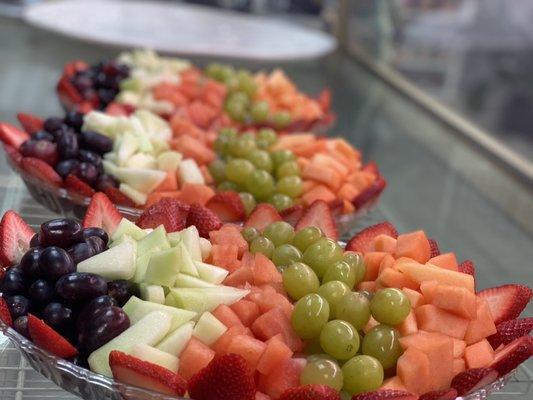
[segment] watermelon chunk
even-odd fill
[[[180,356],[179,369],[179,374],[188,381],[198,372],[207,366],[215,356],[215,352],[200,341],[193,337],[189,342],[183,351]]]

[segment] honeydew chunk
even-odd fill
[[[123,279],[127,280],[132,278],[135,273],[137,246],[136,242],[132,241],[125,241],[125,242],[87,259],[77,264],[77,272],[82,272],[93,273],[101,276],[107,280],[119,280]]]
[[[217,341],[217,339],[221,336],[226,332],[228,328],[212,314],[209,312],[204,312],[201,316],[196,325],[193,332],[193,335],[206,345],[210,346]]]
[[[167,141],[156,138],[152,138],[151,140],[153,148],[154,148],[154,154],[157,155],[170,149],[170,147]],[[158,167],[157,169],[162,169]]]
[[[152,346],[161,341],[168,333],[171,329],[172,325],[172,317],[170,313],[158,310],[156,310],[148,313],[122,333],[103,346],[96,350],[89,356],[88,361],[90,367],[92,371],[111,377],[112,373],[109,364],[109,355],[111,351],[116,350],[131,354],[132,347],[140,343]]]
[[[179,367],[179,361],[178,357],[145,344],[138,344],[133,347],[131,354],[135,357],[141,360],[146,361],[158,365],[171,371],[177,374]]]
[[[116,160],[112,159],[112,157],[108,157],[110,158],[102,160],[102,164],[104,169],[104,173],[115,176],[116,175],[116,171],[118,167],[116,164]]]
[[[174,151],[164,151],[157,156],[158,169],[165,171],[176,171],[178,168],[183,158],[182,154],[178,152]]]
[[[421,283],[427,281],[436,281],[439,283],[455,286],[463,287],[474,293],[475,291],[475,285],[473,276],[466,274],[433,266],[420,264],[415,262],[406,262],[398,264],[398,269],[405,274],[412,280],[418,283]]]
[[[178,243],[174,248],[178,249],[181,253],[181,257],[182,263],[180,272],[191,275],[192,276],[199,277],[199,274],[193,261],[190,254],[182,241],[182,242]]]
[[[125,165],[127,167],[135,168],[152,169],[157,169],[157,163],[155,158],[153,155],[144,153],[138,153],[131,156],[127,161]]]
[[[184,324],[172,332],[169,333],[160,343],[156,345],[156,348],[160,350],[174,355],[179,356],[186,346],[191,338],[193,333],[195,323],[191,321]]]
[[[177,303],[173,295],[170,292],[166,295],[164,305],[168,305],[167,306],[179,308]]]
[[[124,306],[122,307],[124,311],[128,316],[132,325],[137,323],[150,313],[154,311],[162,311],[169,314],[172,318],[171,323],[171,331],[179,327],[185,323],[193,319],[198,315],[195,312],[161,304],[142,300],[135,296],[132,296]]]
[[[176,280],[183,264],[182,261],[182,253],[177,247],[159,251],[152,253],[144,278],[145,283],[171,287],[174,286]]]
[[[195,261],[195,265],[202,280],[213,284],[217,285],[222,283],[229,273],[229,271],[219,267],[209,264],[202,262]]]
[[[163,119],[157,115],[147,110],[139,109],[132,114],[139,120],[144,130],[148,136],[152,137],[156,137],[161,140],[165,140],[167,141],[171,139],[172,133],[171,129],[168,123]]]
[[[94,131],[107,136],[113,138],[115,137],[118,130],[116,129],[117,125],[117,118],[113,116],[107,114],[103,112],[96,111],[92,111],[84,116],[83,130]]]
[[[184,183],[199,184],[205,184],[204,178],[195,160],[191,159],[186,159],[181,162],[179,169],[180,182]]]
[[[117,239],[111,242],[110,243],[108,247],[110,248],[115,247],[125,242],[135,242],[136,245],[136,240],[134,239],[130,236],[126,234],[123,234]]]
[[[167,234],[168,241],[169,241],[171,246],[173,247],[177,245],[182,242],[182,238],[180,230],[175,232],[172,232]]]
[[[111,237],[111,241],[115,241],[123,235],[127,235],[136,240],[140,240],[148,234],[144,230],[140,228],[135,224],[126,218],[122,218],[122,219]]]
[[[208,239],[200,237],[200,245],[202,256],[202,261],[207,259],[211,253],[212,248],[212,244],[211,243]]]
[[[125,183],[121,183],[119,186],[119,190],[125,195],[132,200],[135,204],[140,205],[144,205],[147,201],[148,197],[146,194],[135,189],[129,185]]]
[[[130,133],[125,133],[120,140],[115,142],[117,157],[118,165],[122,166],[126,164],[129,159],[136,153],[139,148],[139,142],[138,138],[134,135]]]
[[[124,183],[126,183],[136,190],[147,194],[153,191],[165,178],[167,174],[163,171],[146,169],[138,168],[118,167],[115,172],[115,176]]]
[[[151,253],[156,251],[168,249],[170,248],[170,244],[167,238],[166,230],[163,225],[160,225],[138,242],[138,252],[139,256]]]
[[[149,301],[154,303],[163,304],[165,303],[165,294],[164,290],[162,286],[156,285],[140,284],[140,293],[142,300]]]
[[[203,280],[186,274],[180,273],[177,278],[175,282],[174,286],[180,288],[188,288],[209,287],[217,287],[213,284]]]
[[[136,266],[135,273],[132,279],[134,283],[138,283],[140,284],[144,282],[144,279],[149,262],[151,257],[151,253],[147,254],[146,254],[138,256],[136,260]]]
[[[180,232],[183,242],[189,253],[194,261],[202,261],[202,257],[200,243],[200,238],[199,233],[196,227],[193,225],[185,229]]]
[[[212,288],[171,288],[170,291],[174,297],[178,306],[179,307],[188,310],[196,312],[199,314],[208,311],[212,311],[221,304],[230,305],[238,301],[244,297],[249,293],[249,290],[240,289],[226,286],[217,286]]]

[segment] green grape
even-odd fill
[[[340,320],[331,320],[322,329],[320,336],[320,343],[325,352],[339,360],[347,360],[356,355],[359,348],[359,334],[355,328],[348,322]]]
[[[296,198],[302,193],[303,189],[303,183],[302,179],[298,176],[287,176],[280,179],[277,183],[277,191],[292,198]]]
[[[343,373],[343,389],[352,395],[364,392],[371,391],[378,389],[383,382],[384,373],[383,368],[377,359],[370,356],[362,355],[357,355],[344,364],[341,369]]]
[[[253,195],[247,192],[240,192],[239,195],[244,206],[246,215],[249,216],[255,207],[256,205],[255,197],[254,199]]]
[[[277,167],[286,162],[291,161],[295,161],[295,155],[289,150],[277,150],[270,153],[273,162],[276,167]]]
[[[269,147],[274,144],[277,140],[277,136],[276,132],[272,129],[268,128],[263,128],[258,131],[257,135],[257,139],[265,141],[268,145],[268,147]]]
[[[256,168],[264,170],[270,173],[272,172],[273,166],[272,161],[270,155],[267,151],[259,149],[253,149],[246,157]]]
[[[292,118],[289,112],[281,111],[276,113],[272,116],[272,121],[276,128],[284,128],[288,126],[292,122]]]
[[[361,330],[368,322],[371,316],[370,309],[370,301],[364,296],[357,292],[350,292],[340,299],[336,306],[335,315],[337,319],[345,320],[354,326],[357,330]]]
[[[356,275],[355,284],[356,285],[363,281],[364,277],[366,273],[366,267],[364,263],[363,256],[358,253],[350,251],[346,251],[343,256],[343,260],[349,264],[354,270]]]
[[[322,281],[324,283],[335,280],[343,282],[351,289],[354,287],[356,276],[355,271],[349,264],[344,261],[338,261],[337,263],[330,265],[324,274]]]
[[[322,237],[322,233],[319,227],[314,226],[310,226],[297,231],[293,240],[293,245],[303,252],[312,244],[318,240]]]
[[[224,82],[232,76],[233,76],[234,72],[233,68],[227,65],[215,63],[208,65],[206,70],[206,74],[211,78],[220,82]]]
[[[329,266],[334,264],[342,259],[343,251],[339,244],[335,241],[328,238],[322,238],[309,246],[304,253],[304,262],[314,269],[320,279],[322,277]]]
[[[362,354],[376,358],[381,363],[384,369],[392,368],[396,365],[398,358],[402,355],[403,351],[399,341],[400,333],[395,329],[385,325],[378,325],[373,328],[364,336],[362,344]]]
[[[238,86],[240,90],[248,95],[248,96],[253,97],[257,90],[257,85],[254,80],[250,72],[245,70],[239,70],[236,75],[238,82]]]
[[[220,129],[218,137],[224,137],[229,140],[229,139],[233,139],[237,137],[238,133],[236,129],[231,127],[225,127]]]
[[[232,119],[238,121],[244,121],[244,120],[246,116],[247,108],[247,104],[243,102],[234,100],[228,100],[225,105],[225,109],[228,113],[231,118]]]
[[[302,255],[300,251],[295,247],[289,244],[282,244],[274,249],[272,256],[272,260],[276,266],[288,266],[293,262],[297,262],[301,261]]]
[[[254,122],[259,123],[265,122],[268,118],[269,112],[270,110],[269,103],[265,101],[256,101],[258,102],[254,102],[251,108],[251,115]]]
[[[249,153],[256,148],[255,139],[252,137],[242,135],[241,137],[231,140],[229,144],[229,149],[232,155],[236,157],[242,158],[246,158]]]
[[[370,303],[371,312],[374,318],[380,323],[390,325],[397,325],[403,322],[410,312],[411,308],[410,302],[408,298],[400,289],[392,288],[388,288],[377,291],[374,295]]]
[[[217,153],[222,156],[228,155],[229,153],[229,142],[230,144],[231,139],[226,136],[218,136],[215,141],[214,144],[214,148],[216,152]]]
[[[300,262],[293,262],[284,270],[282,275],[284,287],[292,299],[297,300],[308,294],[316,292],[320,285],[318,278],[312,269],[308,266]]]
[[[268,198],[268,203],[272,204],[276,209],[276,210],[281,211],[286,209],[292,206],[293,204],[293,200],[288,196],[284,194],[280,193],[275,193]]]
[[[219,183],[225,180],[226,180],[225,169],[226,165],[225,162],[220,159],[214,159],[209,165],[209,171],[215,182]]]
[[[267,198],[273,193],[275,189],[275,185],[273,177],[266,171],[257,169],[249,175],[245,185],[247,191],[251,193],[257,199],[263,199]]]
[[[238,190],[238,186],[236,183],[229,181],[223,181],[217,186],[217,190],[222,192],[223,191],[236,191]]]
[[[224,80],[224,84],[225,84],[227,88],[229,93],[233,93],[238,92],[239,88],[239,81],[237,77],[236,78],[235,73],[233,73],[233,74],[229,76]]]
[[[241,103],[242,104],[246,107],[248,107],[250,103],[250,99],[248,95],[244,92],[240,91],[236,91],[231,93],[230,93],[227,98],[227,102]]]
[[[245,240],[249,243],[250,243],[255,239],[260,236],[260,232],[255,228],[253,227],[247,227],[242,229],[241,234]]]
[[[300,377],[300,385],[307,385],[313,384],[322,385],[326,385],[331,387],[336,390],[340,390],[343,385],[343,377],[341,369],[337,363],[333,360],[327,359],[317,359],[311,362],[308,362],[302,371]]]
[[[277,167],[276,172],[276,177],[279,179],[290,176],[299,176],[300,174],[300,169],[298,163],[295,161],[287,161],[282,163]]]
[[[350,293],[350,288],[344,283],[340,281],[331,281],[321,285],[317,291],[317,293],[326,299],[330,306],[332,319],[335,315],[337,306],[340,301],[346,294]]]
[[[249,161],[244,159],[236,158],[227,162],[225,170],[225,174],[228,179],[236,184],[241,185],[245,183],[248,177],[255,169],[254,165]]]
[[[272,242],[268,239],[262,236],[259,236],[252,241],[249,248],[250,252],[254,254],[257,253],[261,253],[267,257],[267,258],[271,258],[275,248]]]
[[[258,148],[262,150],[268,150],[268,149],[270,146],[270,144],[263,139],[256,139],[256,144],[257,148]]]
[[[305,296],[296,302],[291,318],[291,322],[294,330],[302,339],[310,339],[319,335],[323,327],[328,322],[330,311],[328,302],[323,298],[317,294],[312,293]]]
[[[273,242],[276,247],[287,243],[291,243],[295,235],[294,228],[288,223],[284,221],[278,221],[272,223],[265,228],[262,234]]]

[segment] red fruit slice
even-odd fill
[[[17,114],[17,118],[19,122],[26,132],[32,135],[38,131],[42,130],[44,122],[43,119],[38,117],[31,114],[23,113],[21,112]]]
[[[449,389],[440,390],[436,391],[432,391],[424,394],[419,397],[419,400],[455,400],[458,394],[456,389],[455,391],[454,387]]]
[[[533,337],[526,335],[514,340],[514,341],[507,345],[496,353],[494,361],[490,367],[498,372],[501,377],[517,367],[523,362],[529,359],[533,354]]]
[[[10,124],[4,122],[0,122],[0,140],[6,144],[18,149],[22,143],[29,139],[30,139],[30,135],[26,132]]]
[[[76,72],[85,70],[89,68],[88,64],[83,61],[79,60],[75,60],[65,64],[63,71],[66,76],[70,77],[76,73]]]
[[[60,187],[62,184],[62,180],[61,178],[54,169],[54,168],[45,162],[39,159],[31,157],[24,157],[21,161],[21,167],[27,172],[36,178],[43,181],[56,187]]]
[[[44,322],[31,314],[28,314],[28,329],[33,342],[40,347],[61,358],[68,358],[76,356],[78,354],[78,350],[63,337]]]
[[[117,103],[116,102],[113,102],[109,103],[105,110],[105,113],[112,116],[128,116],[132,113],[133,109],[133,107],[129,105]]]
[[[356,209],[359,209],[376,199],[377,199],[382,192],[385,188],[387,184],[385,179],[379,176],[370,186],[365,189],[354,198],[352,202]]]
[[[338,391],[328,386],[322,385],[318,385],[312,384],[288,389],[280,396],[278,400],[341,400],[341,397]]]
[[[354,251],[358,252],[365,253],[372,250],[372,245],[374,238],[379,235],[384,234],[396,238],[398,237],[398,233],[395,227],[390,223],[390,222],[387,221],[365,228],[355,235],[350,239],[346,246],[346,251]]]
[[[104,193],[98,192],[92,197],[83,220],[83,228],[92,227],[99,227],[105,230],[110,235],[113,233],[120,222],[122,217],[117,208]]]
[[[460,397],[477,390],[493,382],[498,376],[498,372],[491,368],[479,368],[467,370],[458,374],[452,379],[451,387],[455,389]]]
[[[64,185],[67,190],[72,191],[83,196],[92,197],[95,193],[91,186],[90,186],[75,175],[69,174],[65,179]]]
[[[8,210],[3,216],[0,225],[0,264],[6,268],[19,262],[23,255],[30,248],[29,244],[31,239],[35,233],[31,227],[22,219],[19,214],[12,210]]]
[[[162,224],[164,225],[167,232],[172,232],[184,229],[187,225],[187,218],[190,206],[175,199],[168,198],[164,198],[146,209],[137,222],[137,225],[142,228],[155,228]]]
[[[497,333],[494,334],[487,338],[493,349],[497,349],[501,344],[506,345],[510,343],[514,340],[522,336],[527,335],[533,330],[533,317],[528,317],[530,318],[515,319],[503,322],[497,325]]]
[[[4,298],[0,296],[0,320],[4,323],[9,327],[13,326],[13,321],[7,304]]]
[[[109,356],[109,361],[113,376],[118,381],[127,384],[153,390],[164,394],[182,396],[185,394],[187,387],[186,381],[179,375],[167,369],[155,364],[142,360],[119,351],[112,351]]]
[[[187,226],[195,225],[201,237],[209,238],[209,232],[217,230],[221,228],[223,224],[219,217],[213,212],[211,210],[196,203],[191,205],[189,211],[187,218]]]
[[[439,247],[437,242],[433,239],[428,238],[428,241],[430,245],[430,250],[431,252],[430,257],[432,258],[437,256],[441,254]]]
[[[303,206],[298,204],[290,207],[281,211],[280,215],[284,221],[290,224],[294,227],[298,222],[304,214],[304,210]]]
[[[379,171],[379,169],[376,162],[372,160],[373,161],[369,161],[362,169],[362,171],[371,173],[372,174],[377,177],[378,177],[381,175]]]
[[[527,305],[533,295],[533,291],[528,286],[516,284],[508,284],[497,287],[486,289],[478,292],[478,296],[486,300],[488,304],[495,323],[497,325],[502,322],[517,318]]]
[[[127,207],[135,208],[135,203],[128,197],[117,188],[112,186],[109,186],[104,189],[104,192],[108,197],[114,204],[118,204]]]
[[[298,231],[306,227],[315,226],[320,228],[325,236],[337,241],[338,235],[337,227],[327,203],[321,200],[317,200],[311,204],[297,224],[294,230]]]
[[[417,400],[418,396],[406,391],[398,390],[388,389],[386,390],[381,390],[363,393],[353,396],[351,400],[379,400],[388,399]]]
[[[14,147],[5,143],[3,143],[3,147],[6,154],[14,164],[20,166],[23,157],[21,153]]]
[[[253,227],[260,231],[261,231],[269,225],[274,222],[283,220],[282,218],[275,208],[269,204],[264,203],[257,205],[249,216],[244,225],[244,227]]]
[[[245,210],[244,205],[238,193],[230,191],[225,192],[220,192],[215,195],[206,203],[206,207],[219,216],[220,219],[225,222],[235,222],[242,221],[245,216]]]
[[[458,271],[463,273],[471,275],[475,277],[475,264],[470,260],[466,260],[459,264],[458,267]]]
[[[75,87],[70,81],[70,79],[67,75],[63,75],[59,81],[57,85],[57,92],[61,103],[68,109],[75,109],[77,105],[83,102],[83,98],[79,92]]]

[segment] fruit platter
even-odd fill
[[[299,400],[410,400],[481,399],[504,386],[517,367],[533,355],[533,317],[519,317],[533,295],[526,285],[511,284],[480,290],[476,286],[476,273],[482,271],[470,260],[459,262],[453,252],[445,252],[422,230],[400,234],[389,221],[366,227],[344,243],[337,241],[338,234],[332,210],[325,200],[315,200],[293,227],[271,204],[258,204],[242,225],[223,221],[211,208],[198,203],[190,205],[175,198],[163,198],[146,208],[135,223],[123,217],[106,193],[94,193],[82,222],[65,217],[44,222],[36,232],[14,211],[6,211],[0,223],[0,292],[0,330],[6,334],[33,367],[61,387],[86,399]]]

